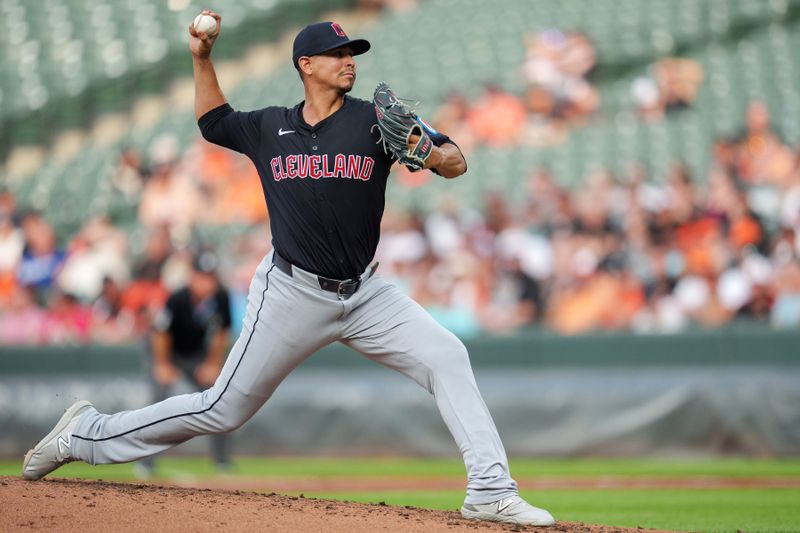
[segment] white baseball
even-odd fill
[[[200,33],[204,33],[208,36],[211,37],[215,35],[217,31],[216,19],[210,15],[200,14],[194,19],[193,26],[196,32]]]

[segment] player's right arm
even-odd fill
[[[220,15],[207,9],[202,12],[215,18],[217,22],[217,33],[212,36],[196,32],[191,22],[189,26],[190,41],[189,45],[193,58],[193,65],[195,84],[195,114],[197,120],[210,111],[226,103],[226,99],[219,85],[215,70],[210,55],[214,43],[219,36],[221,21]]]
[[[210,142],[246,154],[252,159],[256,157],[261,138],[261,121],[264,110],[245,112],[237,112],[228,104],[219,84],[210,56],[213,45],[219,35],[221,16],[209,9],[202,12],[213,17],[217,20],[217,33],[213,36],[196,32],[192,23],[189,28],[190,38],[190,49],[192,53],[195,82],[195,115],[203,137]]]

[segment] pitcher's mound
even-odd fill
[[[180,488],[141,484],[130,484],[80,480],[50,479],[33,482],[11,477],[0,477],[0,499],[2,506],[0,517],[0,531],[48,530],[86,533],[101,532],[152,531],[193,532],[219,530],[252,533],[256,531],[289,532],[339,532],[344,533],[377,532],[411,532],[430,533],[462,531],[513,531],[536,530],[551,532],[630,532],[643,533],[641,529],[629,529],[564,522],[548,529],[471,521],[463,519],[458,512],[439,511],[379,504],[366,504],[240,491]]]

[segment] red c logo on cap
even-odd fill
[[[347,37],[344,31],[341,26],[337,23],[333,22],[331,25],[332,28],[339,37],[347,38],[345,37]]]

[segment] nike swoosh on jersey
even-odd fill
[[[283,135],[291,133],[295,133],[295,130],[284,130],[281,128],[279,128],[278,133],[279,136],[283,136]]]

